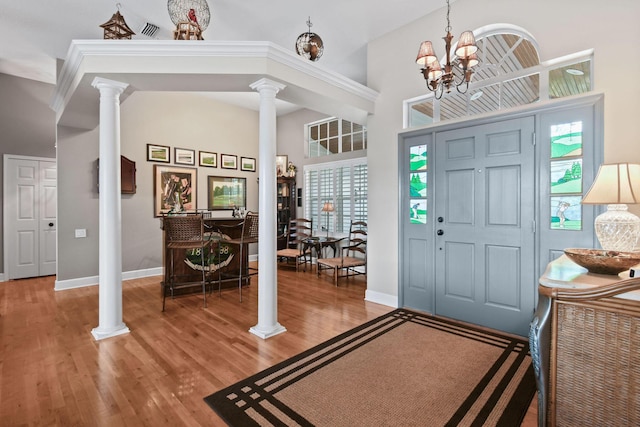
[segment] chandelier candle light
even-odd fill
[[[640,233],[640,218],[628,211],[627,204],[635,204],[640,203],[640,164],[616,163],[618,164],[604,164],[600,166],[595,180],[582,201],[583,204],[607,204],[607,211],[596,217],[594,225],[597,237],[603,249],[608,250],[629,252],[637,250]]]
[[[461,35],[455,50],[455,54],[457,58],[458,66],[462,71],[461,76],[456,76],[451,60],[451,43],[453,39],[451,32],[450,17],[449,19],[450,9],[449,0],[447,0],[447,20],[446,35],[443,39],[445,40],[446,56],[446,61],[444,65],[444,71],[436,55],[431,41],[425,41],[421,43],[417,57],[416,62],[424,67],[420,70],[426,82],[429,90],[435,93],[436,99],[440,99],[445,91],[449,93],[454,86],[461,93],[466,93],[473,72],[472,67],[476,66],[479,62],[478,57],[476,53],[478,48],[475,42],[475,38],[472,31],[464,31]]]

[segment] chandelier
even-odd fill
[[[456,48],[455,53],[457,65],[461,72],[456,72],[451,61],[451,44],[452,40],[450,20],[449,16],[450,12],[450,7],[449,0],[447,0],[447,18],[446,36],[442,38],[445,40],[446,60],[445,65],[440,63],[434,51],[431,41],[425,41],[421,43],[417,57],[416,62],[424,67],[420,70],[423,75],[429,90],[434,92],[436,99],[440,99],[445,91],[448,93],[455,87],[459,93],[466,93],[473,72],[472,67],[476,66],[479,61],[476,53],[478,48],[475,43],[475,39],[472,31],[464,31],[461,35]]]
[[[309,17],[306,23],[308,27],[308,31],[299,36],[296,41],[296,50],[297,54],[315,62],[319,60],[323,53],[324,48],[322,39],[316,34],[311,32],[310,27],[311,29],[312,24]]]

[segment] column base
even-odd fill
[[[116,336],[128,333],[130,332],[129,328],[123,323],[121,325],[115,328],[109,329],[102,329],[99,327],[94,328],[91,332],[94,337],[96,341]]]
[[[250,328],[249,332],[263,339],[266,339],[284,332],[286,332],[286,328],[278,323],[276,323],[273,328],[269,329],[260,329],[258,325],[254,326]]]

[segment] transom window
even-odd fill
[[[305,134],[307,138],[307,147],[308,157],[312,158],[317,157],[366,149],[367,143],[367,135],[366,128],[359,124],[342,119],[332,117],[324,120],[311,123],[305,125]]]
[[[404,127],[410,127],[428,125],[432,123],[506,109],[528,104],[542,100],[560,98],[585,93],[592,90],[593,51],[587,51],[540,63],[537,44],[533,36],[523,29],[514,26],[501,24],[500,26],[487,26],[473,32],[477,38],[479,65],[474,68],[474,72],[468,91],[462,95],[454,89],[438,101],[425,87],[425,94],[415,98],[404,101]],[[454,66],[454,71],[459,72],[459,67]],[[416,72],[417,79],[422,77]]]

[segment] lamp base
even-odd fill
[[[640,218],[633,214],[627,211],[628,208],[626,204],[611,204],[607,206],[607,211],[596,217],[594,224],[596,235],[603,249],[628,252],[636,251],[640,234]]]

